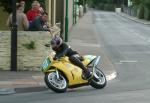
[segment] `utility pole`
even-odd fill
[[[12,21],[11,36],[11,71],[17,71],[17,27],[16,12],[16,0],[12,0]]]
[[[68,0],[66,0],[66,10],[65,23],[65,42],[68,42],[68,29],[69,23],[68,10]]]

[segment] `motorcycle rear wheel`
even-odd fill
[[[60,93],[66,92],[68,85],[66,78],[62,75],[63,74],[59,72],[59,81],[56,76],[56,72],[50,72],[46,74],[45,75],[45,79],[44,77],[46,85],[52,90],[55,92]]]
[[[93,79],[90,80],[90,84],[93,88],[100,89],[104,88],[106,86],[107,82],[105,74],[99,69],[97,67],[95,70],[96,74],[99,78],[98,77],[98,81],[96,81]]]

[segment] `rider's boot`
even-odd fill
[[[98,78],[97,79],[94,75],[93,77],[92,74],[88,69],[85,71],[83,71],[83,76],[81,77],[85,80],[89,80],[92,79],[97,82],[99,81]]]
[[[89,80],[92,76],[91,72],[88,70],[84,71],[83,72],[82,78],[86,80]]]

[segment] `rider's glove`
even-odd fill
[[[56,55],[53,59],[53,60],[57,60],[58,58]]]

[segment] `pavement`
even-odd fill
[[[83,16],[73,28],[71,31],[68,44],[70,44],[73,49],[78,51],[81,55],[85,55],[89,54],[94,55],[100,55],[101,57],[101,61],[100,66],[101,70],[105,73],[108,81],[111,80],[113,80],[117,75],[117,74],[110,60],[105,53],[101,48],[101,46],[98,41],[97,42],[96,35],[97,35],[94,30],[94,25],[92,19],[92,14],[90,11]],[[37,71],[19,71],[15,72],[7,71],[0,71],[0,95],[5,95],[18,93],[35,92],[45,91],[48,90],[44,82],[44,74],[41,73],[43,72]]]
[[[136,18],[138,17],[131,16],[122,12],[120,13],[116,13],[121,16],[129,19],[138,23],[144,24],[145,25],[150,25],[150,21],[148,21],[141,19]]]

